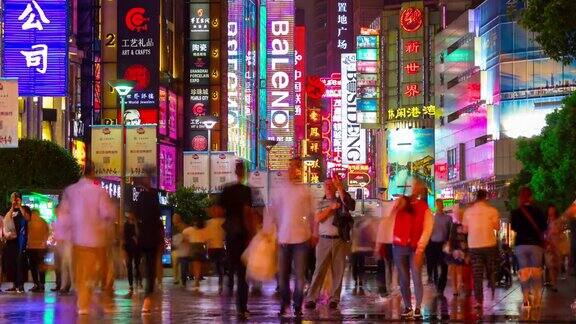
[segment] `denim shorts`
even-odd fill
[[[518,261],[519,269],[528,268],[541,268],[543,265],[543,252],[544,252],[543,248],[537,245],[520,245],[516,247],[516,256]]]

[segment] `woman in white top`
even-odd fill
[[[195,290],[199,289],[202,272],[202,264],[207,258],[205,223],[201,218],[193,221],[192,226],[188,227],[182,232],[183,236],[183,240],[189,243],[189,253],[188,258],[183,258],[183,263],[181,263],[182,279],[182,285],[186,288],[186,275],[189,271],[189,262],[192,261],[192,270],[194,282],[194,288]]]

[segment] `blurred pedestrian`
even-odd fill
[[[569,242],[567,237],[565,236],[564,231],[567,225],[564,219],[561,218],[555,205],[549,205],[547,209],[548,225],[548,229],[546,233],[547,243],[545,253],[545,260],[548,283],[549,283],[551,292],[557,292],[558,285],[558,279],[564,262],[566,257],[569,253]]]
[[[377,270],[378,292],[381,298],[387,298],[389,295],[388,287],[393,283],[393,269],[394,265],[393,254],[393,237],[395,217],[395,213],[391,213],[396,202],[384,200],[380,202],[380,220],[377,233],[375,247],[375,255],[377,259]]]
[[[145,176],[137,179],[138,194],[131,208],[133,214],[136,222],[136,233],[138,245],[137,247],[144,258],[144,266],[146,278],[145,297],[142,308],[142,313],[147,314],[151,312],[152,308],[152,297],[156,280],[157,272],[157,266],[156,264],[158,256],[161,253],[164,239],[163,230],[163,224],[161,218],[161,210],[158,198],[158,191],[152,188],[152,182],[153,170],[145,167]]]
[[[481,311],[483,306],[483,282],[485,274],[488,279],[493,298],[494,297],[496,281],[495,275],[496,267],[500,259],[499,256],[498,243],[496,233],[500,227],[500,216],[498,210],[491,205],[487,200],[487,191],[481,189],[476,192],[476,202],[471,206],[465,210],[463,220],[463,229],[468,235],[468,246],[470,255],[474,281],[474,291],[477,311]]]
[[[364,295],[365,271],[366,260],[374,255],[374,251],[376,238],[376,234],[378,227],[378,220],[371,215],[366,214],[355,221],[352,233],[351,261],[352,265],[352,270],[354,282],[354,292]]]
[[[225,187],[217,204],[217,209],[226,217],[223,226],[225,233],[225,245],[229,268],[229,281],[228,286],[231,294],[233,289],[235,278],[237,283],[236,304],[236,309],[239,319],[246,319],[248,315],[247,303],[248,297],[248,284],[246,280],[246,267],[241,258],[255,232],[254,218],[252,208],[252,189],[244,184],[246,175],[245,169],[245,165],[243,161],[237,161],[235,168],[236,182]]]
[[[60,216],[60,204],[58,204],[55,209],[56,219],[53,225],[53,232],[55,243],[55,269],[56,279],[55,286],[49,290],[53,292],[57,292],[61,294],[66,294],[70,292],[72,281],[72,250],[71,239],[68,237],[62,237],[63,233],[59,232],[57,224]]]
[[[11,194],[11,207],[4,217],[3,226],[4,236],[6,240],[3,253],[2,264],[2,269],[7,281],[12,282],[13,286],[5,291],[10,292],[24,292],[23,285],[19,280],[23,280],[23,275],[18,272],[25,272],[25,255],[24,257],[26,226],[22,226],[23,219],[25,222],[25,217],[23,213],[22,198],[20,192],[15,192]]]
[[[447,248],[445,252],[447,252],[446,258],[449,265],[449,270],[452,281],[453,296],[458,297],[462,291],[466,297],[470,296],[473,283],[470,256],[468,246],[468,235],[465,231],[463,226],[464,206],[461,205],[454,209],[453,221],[451,226]]]
[[[31,213],[30,221],[28,223],[27,255],[34,286],[28,291],[33,292],[45,292],[45,282],[46,272],[44,260],[47,250],[47,241],[49,237],[49,227],[46,221],[40,217],[38,209],[33,209]]]
[[[418,320],[422,318],[421,307],[423,297],[422,270],[425,249],[429,241],[433,226],[434,219],[426,201],[427,197],[427,189],[423,182],[415,178],[412,182],[412,193],[410,197],[404,196],[398,199],[394,208],[395,217],[393,243],[393,253],[394,261],[398,270],[401,292],[404,305],[404,310],[401,314],[401,318],[406,319],[412,318]],[[412,308],[410,281],[411,276],[414,284],[414,292],[416,299],[415,307]]]
[[[124,224],[123,233],[123,246],[126,258],[125,259],[129,288],[129,294],[133,294],[134,290],[134,279],[136,279],[136,287],[141,288],[142,286],[142,277],[140,271],[141,253],[138,244],[138,237],[135,217],[133,213],[128,213],[128,216]]]
[[[199,290],[202,273],[202,264],[207,260],[207,256],[205,226],[205,221],[199,218],[193,220],[191,226],[188,227],[182,232],[183,236],[183,240],[189,243],[189,252],[188,257],[182,259],[181,267],[182,275],[181,279],[183,287],[186,287],[186,281],[189,274],[190,262],[192,265],[192,271],[194,283],[193,288],[195,290]]]
[[[540,307],[542,290],[543,264],[543,257],[546,241],[547,220],[546,216],[533,202],[533,197],[531,189],[527,187],[522,187],[519,192],[518,203],[519,207],[511,212],[511,227],[516,233],[515,245],[519,264],[519,268],[518,275],[522,289],[523,297],[522,307],[525,309],[533,307]]]
[[[223,227],[225,222],[224,213],[218,212],[213,212],[211,218],[206,223],[206,240],[209,259],[213,265],[218,278],[218,282],[219,292],[222,292],[223,284],[223,279],[225,271],[225,259],[226,255],[225,244],[225,237],[226,233]],[[218,211],[217,207],[211,210]]]
[[[279,246],[278,264],[279,270],[279,289],[281,297],[281,305],[279,316],[283,317],[287,316],[291,301],[293,299],[294,314],[297,318],[302,316],[302,306],[304,298],[304,288],[306,281],[306,274],[308,253],[313,225],[314,205],[314,199],[309,187],[301,183],[302,179],[302,159],[294,158],[290,160],[288,172],[288,180],[278,184],[270,193],[267,219],[264,220],[271,223],[264,225],[265,230],[271,226],[275,226],[278,233],[277,237]],[[292,272],[295,277],[293,293],[291,295],[290,282],[290,276]]]
[[[313,278],[307,296],[306,308],[310,309],[314,309],[323,284],[328,274],[328,269],[331,269],[331,285],[329,291],[329,308],[336,309],[339,303],[342,286],[342,281],[347,262],[346,261],[347,256],[350,252],[350,241],[351,229],[353,221],[350,211],[355,210],[355,200],[346,192],[339,176],[335,173],[332,178],[324,181],[324,190],[325,196],[320,202],[314,220],[318,224],[319,234],[319,240],[316,246],[316,264]]]
[[[60,232],[59,237],[70,239],[72,246],[72,255],[75,285],[78,295],[77,299],[78,315],[84,315],[89,314],[94,287],[99,283],[102,291],[102,302],[104,311],[108,313],[116,310],[113,299],[114,291],[114,273],[109,267],[107,250],[113,239],[111,235],[116,217],[116,209],[109,197],[107,192],[95,183],[94,166],[93,162],[87,162],[84,176],[77,183],[73,184],[65,189],[59,211],[59,216],[55,232]]]
[[[172,238],[172,247],[171,251],[172,265],[172,272],[175,286],[180,284],[181,271],[179,258],[188,255],[189,251],[183,251],[185,245],[182,240],[182,232],[188,225],[182,220],[182,216],[178,213],[174,213],[172,216],[172,229],[173,233]]]
[[[438,198],[435,202],[436,212],[434,218],[434,224],[429,244],[427,248],[427,265],[433,269],[432,273],[434,274],[433,281],[436,287],[436,291],[438,295],[444,295],[444,291],[447,283],[448,270],[448,266],[445,259],[445,255],[443,249],[449,238],[450,230],[452,223],[452,219],[444,210],[443,200]]]

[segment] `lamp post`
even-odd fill
[[[120,188],[121,192],[120,199],[120,210],[121,220],[123,220],[125,216],[125,202],[126,172],[126,127],[124,115],[125,109],[125,100],[126,96],[130,93],[135,86],[135,82],[130,80],[125,80],[122,79],[118,80],[114,80],[107,82],[118,94],[120,98],[121,114],[121,139],[122,143],[121,148],[121,159],[120,182]]]
[[[212,130],[215,126],[218,121],[218,118],[214,116],[200,116],[198,119],[208,131],[208,195],[210,195],[211,191],[211,134]]]
[[[272,149],[272,148],[278,144],[278,141],[274,140],[270,140],[266,139],[267,140],[260,140],[260,144],[263,145],[267,152],[266,158],[267,174],[267,200],[269,199],[270,187],[270,173],[269,156]],[[266,201],[267,205],[268,201]]]

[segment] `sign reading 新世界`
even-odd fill
[[[3,77],[10,78],[18,78],[18,88],[20,96],[66,96],[68,87],[68,5],[66,0],[3,0],[3,63]]]
[[[158,106],[159,86],[159,25],[160,7],[158,1],[123,0],[118,2],[118,50],[117,54],[118,64],[118,78],[136,81],[135,87],[126,98],[127,107],[145,108],[149,107],[154,108]]]

